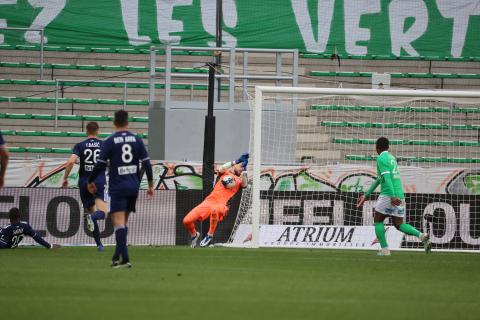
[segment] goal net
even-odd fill
[[[454,91],[293,88],[285,87],[257,87],[255,100],[252,104],[251,139],[251,163],[249,170],[253,181],[244,192],[234,229],[228,242],[231,246],[372,249],[379,248],[373,226],[374,206],[380,191],[379,186],[360,209],[355,206],[359,195],[367,190],[377,177],[375,141],[382,135],[390,140],[390,151],[397,159],[406,202],[405,222],[430,235],[434,250],[480,250],[480,93]],[[397,231],[388,217],[385,223],[387,239],[390,249],[421,249],[421,243],[418,238]]]

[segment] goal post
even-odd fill
[[[244,193],[234,228],[229,241],[230,245],[251,247],[270,246],[372,249],[376,247],[372,224],[374,194],[366,209],[356,210],[353,205],[361,190],[366,190],[376,174],[374,140],[384,135],[391,141],[390,150],[397,157],[407,198],[407,223],[410,218],[417,229],[431,233],[436,250],[480,250],[480,92],[468,91],[434,90],[354,89],[256,86],[251,118],[251,185]],[[394,244],[392,249],[419,249],[419,243],[411,236],[405,236],[392,229],[386,235]],[[354,176],[357,184],[355,188],[344,183],[345,176],[352,180]]]

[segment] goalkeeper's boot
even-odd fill
[[[191,245],[190,243],[191,248],[195,248],[197,246],[199,238],[200,238],[200,233],[198,232],[196,232],[195,236],[192,236],[191,239]]]
[[[391,254],[389,249],[387,248],[381,248],[377,253],[378,256],[390,256]]]
[[[420,240],[422,241],[422,244],[426,253],[428,254],[431,253],[432,245],[432,241],[431,243],[430,237],[428,234],[424,233],[420,236]]]
[[[102,252],[105,250],[104,246],[103,245],[99,245],[98,247],[97,245],[97,251]]]
[[[88,230],[91,232],[95,231],[94,230],[94,223],[91,217],[91,214],[85,214],[84,216],[86,225]]]
[[[200,246],[203,247],[205,247],[209,245],[213,239],[213,236],[207,234],[207,236],[200,242]]]

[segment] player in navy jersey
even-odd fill
[[[55,244],[51,245],[35,232],[31,226],[26,222],[20,221],[20,210],[17,208],[12,208],[9,213],[10,224],[0,228],[0,249],[12,249],[17,247],[24,237],[26,235],[31,237],[38,243],[48,249],[55,248],[59,248],[60,246]]]
[[[108,160],[109,170],[109,184],[108,188],[110,197],[110,212],[114,226],[116,243],[116,249],[112,259],[112,267],[116,268],[125,267],[130,268],[131,266],[129,259],[127,245],[127,236],[128,230],[127,225],[130,212],[135,212],[137,197],[139,192],[141,177],[140,162],[147,175],[148,185],[147,196],[153,196],[153,176],[152,169],[149,157],[142,139],[128,131],[128,112],[121,110],[115,112],[114,121],[116,132],[106,139],[102,146],[98,160],[91,175],[88,180],[88,188],[91,193],[95,193],[99,189],[95,181],[96,177],[105,171]]]
[[[0,187],[1,189],[4,185],[4,179],[7,166],[8,162],[9,155],[4,141],[2,136],[0,132]]]
[[[107,208],[104,197],[104,190],[106,182],[104,171],[96,177],[95,182],[97,189],[95,193],[90,193],[87,187],[88,179],[99,157],[101,147],[103,142],[98,139],[99,125],[95,122],[89,122],[86,127],[87,135],[87,139],[75,145],[71,156],[66,164],[62,187],[68,188],[68,176],[78,158],[80,163],[79,170],[79,176],[78,185],[81,199],[85,213],[85,220],[88,230],[92,232],[98,251],[105,251],[100,238],[100,233],[97,221],[105,219]]]

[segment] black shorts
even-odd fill
[[[115,212],[124,211],[128,213],[137,211],[136,210],[136,203],[138,195],[124,197],[126,196],[121,196],[111,195],[110,198],[110,211],[111,213]]]
[[[105,200],[104,193],[105,189],[105,185],[103,184],[96,184],[97,190],[94,194],[91,194],[88,190],[87,185],[87,181],[85,180],[86,181],[81,181],[79,182],[79,186],[80,196],[82,203],[84,209],[90,209],[91,207],[95,205],[95,199],[99,198],[97,199]]]

